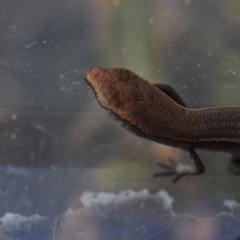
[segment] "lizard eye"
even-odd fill
[[[131,94],[131,95],[130,99],[134,101],[142,101],[143,100],[143,96],[140,90],[136,89],[134,89]]]
[[[116,89],[112,87],[109,87],[106,92],[104,97],[108,100],[108,105],[110,105],[105,107],[110,107],[108,106],[112,105],[116,107],[118,107],[120,103],[119,91]]]

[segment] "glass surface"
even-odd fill
[[[103,111],[89,92],[83,79],[84,71],[91,67],[122,67],[130,69],[151,82],[170,84],[191,107],[203,107],[221,105],[232,105],[239,106],[240,67],[240,40],[239,29],[240,1],[188,0],[158,0],[152,1],[114,0],[102,1],[52,0],[44,1],[34,0],[16,1],[10,0],[0,2],[0,132],[0,239],[40,240],[112,240],[184,240],[188,239],[201,240],[228,240],[240,235],[240,177],[231,175],[225,168],[230,157],[227,153],[204,151],[197,151],[207,170],[202,176],[185,177],[174,185],[171,177],[153,179],[153,174],[162,170],[156,166],[158,161],[167,162],[171,158],[177,161],[186,157],[181,150],[164,146],[135,136],[119,126]]]

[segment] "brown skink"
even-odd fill
[[[194,149],[199,148],[210,150],[226,151],[233,153],[229,166],[229,170],[234,174],[240,175],[240,107],[214,107],[194,109],[188,107],[182,99],[171,86],[163,84],[152,84],[134,73],[126,69],[116,68],[112,69],[102,68],[91,68],[85,72],[85,81],[92,91],[101,106],[109,112],[111,116],[121,124],[126,129],[141,137],[163,144],[184,149],[187,153],[191,163],[188,166],[180,162],[176,163],[170,161],[172,165],[167,165],[159,163],[159,165],[169,170],[167,172],[155,174],[155,176],[176,175],[175,181],[186,175],[193,175],[202,174],[205,170],[204,166],[196,153]]]

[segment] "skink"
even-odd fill
[[[226,151],[233,154],[228,167],[233,174],[240,175],[240,107],[214,107],[194,109],[188,107],[179,95],[171,86],[163,84],[152,84],[134,73],[126,69],[116,68],[90,68],[85,73],[85,79],[86,83],[91,89],[100,105],[116,120],[126,129],[141,137],[163,144],[184,149],[187,153],[190,160],[191,165],[183,168],[181,162],[175,163],[171,161],[171,165],[167,165],[159,163],[161,167],[168,169],[166,172],[155,174],[155,176],[176,175],[174,182],[186,175],[195,175],[204,173],[205,169],[200,159],[194,149],[198,148],[210,150]]]

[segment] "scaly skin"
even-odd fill
[[[239,156],[240,142],[240,107],[215,107],[192,109],[187,106],[178,94],[169,85],[152,84],[129,70],[117,68],[113,69],[93,68],[86,71],[84,79],[93,92],[100,105],[107,110],[113,118],[118,120],[124,128],[139,136],[164,144],[182,148],[188,152],[193,164],[193,169],[186,168],[186,171],[178,172],[176,166],[170,166],[160,165],[166,168],[176,168],[171,171],[164,174],[158,174],[155,176],[161,176],[176,173],[178,179],[182,176],[192,174],[200,174],[204,172],[204,167],[194,150],[194,148],[212,149],[222,151],[228,151],[234,154],[231,160],[229,167],[232,173],[240,175],[240,160]]]

